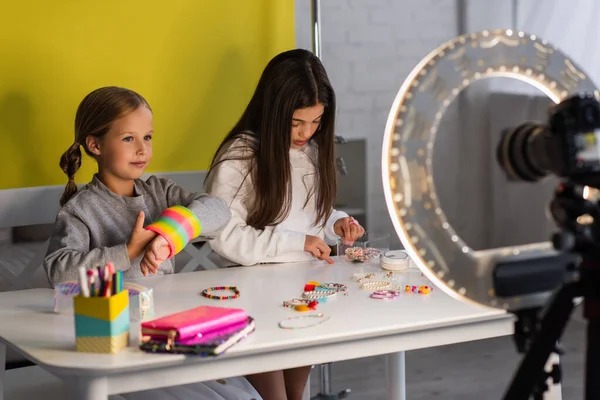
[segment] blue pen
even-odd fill
[[[117,272],[118,276],[118,292],[122,292],[123,290],[123,284],[124,286],[123,277],[123,272],[122,270],[118,270]]]

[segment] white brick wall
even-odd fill
[[[515,27],[532,30],[524,20],[531,10],[536,10],[535,18],[543,22],[542,14],[555,16],[568,6],[566,0],[373,0],[322,0],[322,57],[338,96],[338,134],[350,138],[367,139],[367,211],[368,229],[375,232],[388,232],[395,237],[382,192],[380,158],[383,132],[391,104],[403,81],[417,63],[432,50],[458,34],[458,12],[462,11],[463,28],[466,32]],[[455,155],[436,161],[442,166],[455,169],[454,177],[446,177],[439,182],[453,198],[443,204],[449,218],[453,216],[460,233],[475,248],[485,248],[492,230],[485,222],[495,198],[491,198],[489,168],[497,168],[496,164],[488,165],[493,156],[491,139],[480,134],[488,130],[488,102],[491,91],[508,86],[506,81],[485,81],[465,93],[463,106],[469,113],[469,123],[454,121],[461,132],[460,140],[439,137],[439,145]],[[566,40],[564,35],[573,35],[572,31],[559,30],[561,24],[541,26],[531,33],[542,35],[542,30],[557,29],[567,52],[591,71],[600,71],[592,62],[585,64],[583,57],[593,58],[595,52],[584,51],[586,42]],[[296,0],[296,30],[298,47],[310,49],[310,0]],[[586,23],[574,24],[587,26],[592,38],[600,37],[600,29],[588,15],[600,9],[592,0],[578,0],[579,5],[587,5],[570,14],[570,21],[576,21],[575,16]],[[446,134],[454,128],[445,125]]]
[[[367,138],[367,197],[368,229],[375,232],[388,232],[396,238],[385,204],[381,181],[381,152],[383,132],[391,104],[403,81],[417,63],[432,50],[457,34],[456,0],[321,0],[322,58],[338,97],[337,133],[347,138]],[[297,47],[311,49],[310,0],[296,0],[296,25]]]

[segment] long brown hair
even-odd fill
[[[146,100],[139,94],[129,89],[112,86],[97,89],[88,94],[78,106],[75,119],[75,141],[60,158],[60,167],[69,179],[60,201],[62,207],[78,190],[74,177],[81,165],[82,152],[80,148],[83,147],[88,156],[95,157],[86,146],[86,137],[91,136],[101,138],[109,131],[114,121],[136,110],[142,105],[150,108]]]
[[[291,205],[291,168],[289,154],[291,139],[292,116],[295,110],[313,106],[319,103],[324,104],[324,110],[319,127],[310,141],[317,146],[317,156],[314,162],[317,173],[315,177],[315,187],[309,191],[306,203],[311,196],[316,195],[317,219],[314,224],[324,225],[331,213],[336,194],[336,179],[334,149],[334,131],[336,104],[335,94],[323,65],[314,54],[306,50],[298,49],[280,53],[270,61],[263,72],[253,96],[240,119],[224,139],[216,153],[206,180],[220,163],[229,160],[244,160],[249,162],[249,173],[253,183],[254,198],[250,205],[247,224],[259,229],[280,223],[288,216]],[[248,150],[240,156],[232,155],[231,146],[234,141],[245,138]]]

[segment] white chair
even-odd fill
[[[65,187],[61,185],[41,187],[0,190],[0,229],[53,224],[59,209],[59,200]],[[5,399],[24,399],[43,398],[52,400],[66,398],[65,390],[61,381],[10,350],[5,352],[0,348],[0,360],[5,360]],[[0,247],[0,290],[15,290],[44,287],[49,287],[46,275],[41,267],[48,245],[47,239],[45,242],[5,248]],[[206,269],[213,269],[218,267],[207,257],[211,250],[208,244],[201,241],[194,241],[183,250],[190,258],[179,272],[192,272],[200,266]],[[190,191],[203,191],[204,171],[166,174],[158,174],[172,179],[178,184]]]

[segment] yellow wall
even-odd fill
[[[0,189],[59,184],[66,184],[66,178],[58,166],[60,155],[73,141],[73,122],[77,105],[86,94],[97,87],[115,85],[131,88],[144,95],[154,109],[154,157],[148,171],[205,170],[219,142],[241,114],[251,95],[262,70],[270,58],[277,53],[294,47],[293,0],[25,0],[8,2],[2,6],[0,17]],[[75,176],[78,183],[87,182],[95,170],[95,162],[86,156],[82,170]]]

